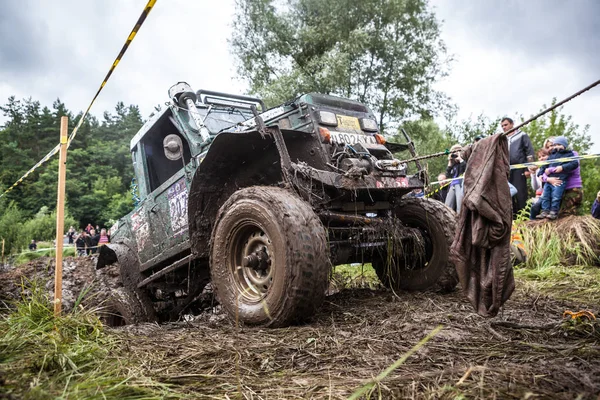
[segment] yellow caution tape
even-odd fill
[[[547,161],[541,161],[519,164],[510,165],[510,169],[519,169],[526,168],[532,166],[539,166],[548,165],[552,163],[562,162],[566,162],[574,160],[587,159],[592,159],[600,157],[600,154],[589,154],[585,155],[555,159]]]
[[[579,156],[563,158],[546,161],[542,161],[519,164],[510,165],[510,169],[519,169],[526,168],[532,166],[540,166],[547,165],[558,162],[566,162],[574,160],[588,159],[592,159],[599,158],[600,154],[588,154]],[[464,179],[464,176],[454,178],[450,178],[443,180],[438,181],[430,182],[429,186],[438,184],[442,186],[439,188],[427,195],[430,196],[440,190],[454,180],[459,180]]]
[[[149,0],[122,48],[105,77],[88,107],[78,122],[68,139],[68,147],[70,147],[71,142],[75,137],[85,118],[86,117],[95,101],[124,55],[130,44],[136,35],[149,13],[154,6],[157,0]]]
[[[71,143],[89,112],[92,106],[112,74],[114,70],[121,60],[133,39],[136,35],[151,10],[154,6],[157,0],[149,0],[128,37],[117,57],[106,75],[99,88],[86,110],[79,120],[69,137],[67,143],[69,148]],[[5,192],[0,195],[0,198],[9,192],[17,186],[29,175],[36,169],[47,161],[60,150],[60,144],[53,149],[11,186]],[[62,138],[60,143],[64,143]]]

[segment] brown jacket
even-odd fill
[[[509,299],[515,287],[510,252],[511,227],[512,223],[512,203],[508,185],[509,163],[507,139],[504,135],[494,135],[480,141],[462,154],[467,163],[467,167],[464,177],[464,196],[456,233],[451,249],[451,256],[456,268],[464,293],[480,315],[491,317],[495,316],[504,302]]]

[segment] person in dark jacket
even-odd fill
[[[509,159],[511,165],[534,161],[534,149],[531,141],[528,135],[520,130],[518,130],[508,135]],[[528,185],[526,173],[527,169],[514,169],[510,170],[509,181],[517,190],[517,194],[513,198],[513,216],[516,216],[519,211],[523,209],[526,205],[528,197]],[[501,121],[501,127],[505,133],[514,127],[514,123],[511,118],[505,117]]]
[[[535,218],[540,219],[548,218],[553,220],[557,218],[563,196],[566,186],[565,182],[570,173],[579,166],[578,160],[564,161],[554,161],[562,158],[573,157],[574,155],[573,151],[568,149],[568,140],[563,136],[558,136],[553,139],[554,144],[550,155],[547,160],[551,164],[540,167],[540,174],[545,174],[548,178],[553,177],[560,179],[564,183],[557,185],[545,184],[541,198],[542,204],[542,212]]]
[[[448,190],[445,201],[446,205],[454,210],[458,213],[460,213],[463,197],[463,183],[462,179],[453,179],[450,184]],[[466,163],[458,153],[451,153],[448,157],[448,165],[446,173],[447,179],[460,177],[464,174],[466,167]],[[451,147],[451,151],[459,150],[463,147],[457,144]]]
[[[86,247],[86,239],[87,233],[83,230],[80,235],[76,238],[75,243],[78,257],[79,256],[84,256],[86,253],[85,249]]]
[[[97,251],[98,244],[100,239],[100,234],[98,233],[93,229],[92,230],[91,228],[89,237],[90,241],[90,246],[91,254],[95,254]]]
[[[594,218],[599,219],[600,219],[600,190],[597,194],[597,196],[592,206],[592,208],[591,213]]]
[[[443,203],[445,203],[449,187],[449,183],[441,183],[440,186],[435,192],[432,197],[433,198]],[[437,178],[438,182],[443,181],[447,179],[447,177],[444,173],[440,173]]]

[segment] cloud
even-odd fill
[[[432,2],[438,18],[443,20],[442,35],[450,52],[455,58],[450,75],[439,83],[439,89],[447,93],[460,107],[459,118],[483,114],[493,118],[499,116],[528,117],[540,111],[543,105],[549,105],[553,98],[561,100],[600,78],[600,26],[595,16],[600,14],[600,3],[590,0],[566,2],[556,0],[506,1],[502,2],[437,0]],[[600,100],[600,86],[566,104],[563,112],[573,116],[574,122],[582,126],[591,125],[590,133],[596,144],[593,151],[600,151],[600,114],[595,109]]]
[[[83,2],[75,0],[62,0],[58,8],[55,3],[23,0],[18,3],[6,3],[0,18],[0,26],[3,34],[0,47],[0,102],[11,96],[31,97],[47,106],[58,97],[73,111],[84,110],[94,95],[142,11],[146,1],[126,2],[113,1],[99,2]],[[204,88],[239,93],[246,87],[234,78],[235,70],[227,44],[233,11],[233,0],[223,0],[216,6],[213,2],[159,1],[151,12],[92,109],[92,114],[100,116],[106,110],[112,110],[118,101],[139,105],[144,116],[149,115],[156,104],[168,102],[167,89],[177,81],[187,81],[196,89]],[[12,64],[5,63],[3,59],[12,53]]]
[[[44,24],[32,24],[29,16],[33,8],[31,4],[22,4],[19,2],[6,2],[2,7],[2,11],[0,15],[0,56],[0,79],[5,80],[23,76],[36,70],[37,68],[45,66],[49,58],[41,45],[47,32]]]
[[[431,4],[443,23],[442,36],[456,60],[449,76],[438,84],[438,88],[446,92],[460,108],[460,118],[483,113],[491,117],[503,115],[531,115],[554,98],[562,99],[598,78],[600,39],[599,20],[600,2],[593,0],[562,1],[556,0],[502,1],[431,0]],[[73,111],[85,110],[145,5],[145,0],[124,2],[116,0],[97,2],[66,0],[48,2],[22,0],[18,2],[4,2],[0,17],[0,103],[10,96],[30,97],[48,106],[58,97]],[[112,110],[118,101],[139,105],[144,116],[149,115],[156,104],[167,102],[167,88],[179,81],[186,81],[197,90],[202,88],[233,93],[245,92],[246,85],[236,78],[235,63],[227,43],[233,28],[234,0],[224,0],[218,3],[206,1],[162,0],[157,3],[92,109],[92,114],[100,117],[105,110]],[[563,109],[581,125],[592,124],[591,132],[600,149],[600,115],[595,108],[600,102],[600,87],[573,101]]]

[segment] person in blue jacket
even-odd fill
[[[594,218],[599,219],[600,219],[600,190],[597,194],[597,196],[592,206],[592,208],[591,213]]]
[[[553,220],[557,218],[562,198],[566,187],[565,182],[570,173],[580,165],[577,160],[566,161],[562,162],[553,160],[575,156],[573,151],[568,149],[568,141],[566,137],[562,136],[558,136],[553,139],[553,143],[550,155],[547,160],[550,164],[545,166],[540,167],[540,174],[544,174],[548,177],[558,177],[563,183],[557,186],[545,184],[541,198],[542,204],[542,212],[535,218],[540,219],[547,218]]]

